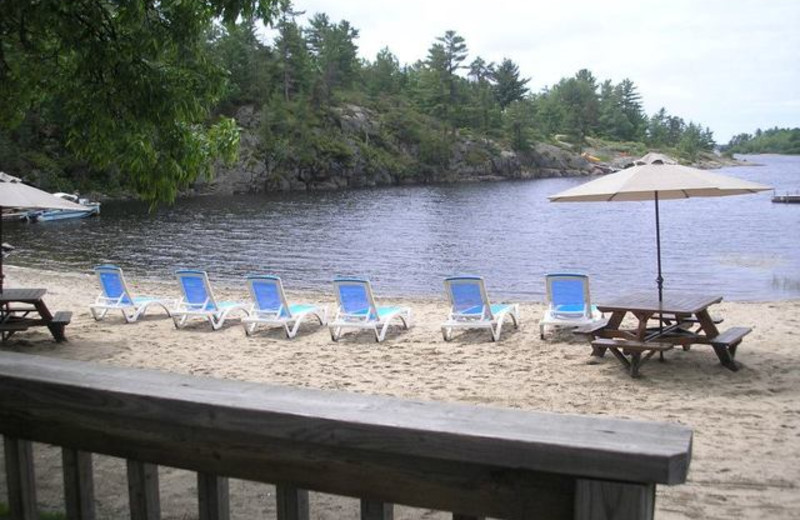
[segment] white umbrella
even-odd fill
[[[44,209],[85,210],[83,206],[54,196],[51,194],[23,183],[19,178],[0,172],[0,214],[4,207],[17,208]],[[0,256],[0,293],[3,289],[2,254]],[[2,219],[0,219],[0,244],[2,244]]]
[[[663,283],[661,268],[661,256],[659,206],[659,199],[681,199],[693,197],[714,197],[747,194],[773,189],[769,186],[751,182],[728,176],[684,166],[657,162],[632,167],[594,180],[549,197],[550,202],[632,201],[655,200],[655,210],[658,270],[657,284],[660,302],[662,301]]]

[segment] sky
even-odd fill
[[[361,57],[372,61],[379,50],[387,46],[404,65],[424,60],[431,45],[448,30],[455,30],[468,45],[467,65],[478,55],[488,62],[509,58],[519,66],[522,77],[530,78],[529,87],[534,93],[586,67],[601,82],[609,78],[614,84],[628,77],[637,85],[648,116],[663,107],[672,115],[710,127],[718,144],[726,144],[734,134],[775,127],[800,127],[800,0],[401,0],[294,0],[295,11],[305,11],[307,16],[325,12],[334,23],[345,19],[359,31],[358,45]]]

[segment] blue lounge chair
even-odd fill
[[[93,318],[98,321],[104,319],[109,310],[120,310],[127,324],[134,322],[145,313],[150,305],[157,305],[161,307],[170,315],[169,307],[174,304],[174,300],[170,299],[148,296],[132,296],[128,288],[121,268],[114,265],[97,265],[94,270],[98,277],[102,292],[89,307]]]
[[[220,329],[231,312],[241,311],[244,315],[248,315],[247,305],[240,302],[223,301],[217,302],[214,297],[206,272],[198,270],[177,270],[176,274],[183,296],[177,303],[175,308],[171,312],[175,327],[180,328],[184,325],[189,317],[198,317],[209,320],[214,331]]]
[[[446,342],[451,340],[454,329],[463,328],[488,328],[491,333],[492,340],[497,341],[500,336],[503,323],[506,316],[510,317],[515,328],[519,328],[519,309],[518,304],[490,304],[486,291],[483,278],[476,276],[457,276],[445,278],[445,288],[451,306],[448,318],[441,326],[443,336]]]
[[[332,341],[338,341],[344,329],[370,329],[374,331],[376,341],[380,343],[384,339],[388,328],[393,319],[398,318],[406,330],[410,327],[411,311],[408,307],[379,307],[375,303],[370,284],[367,280],[352,278],[339,278],[334,280],[334,285],[337,301],[337,310],[335,318],[329,325]]]
[[[544,339],[547,327],[559,328],[570,327],[577,327],[598,324],[604,320],[603,316],[595,306],[591,304],[588,275],[569,273],[546,274],[546,287],[548,308],[540,322],[540,337]]]
[[[327,308],[309,304],[289,304],[285,295],[281,279],[277,276],[263,275],[249,275],[247,279],[248,288],[253,302],[249,310],[249,316],[242,319],[246,334],[251,335],[259,324],[268,325],[280,325],[284,327],[287,337],[291,339],[296,335],[300,325],[307,316],[314,315],[322,326],[327,325]]]

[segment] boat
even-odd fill
[[[30,212],[29,210],[26,210],[14,208],[3,208],[2,213],[2,221],[14,221],[25,220]]]
[[[91,201],[85,198],[80,198],[78,195],[58,192],[52,195],[75,203],[85,207],[85,210],[61,210],[57,209],[47,210],[37,210],[29,211],[25,217],[28,221],[37,222],[58,220],[84,218],[100,214],[100,203]]]
[[[783,195],[779,195],[775,194],[772,198],[772,203],[800,203],[800,194],[789,194],[787,193]]]

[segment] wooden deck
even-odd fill
[[[227,477],[277,484],[279,518],[309,518],[307,489],[362,498],[362,518],[390,519],[393,503],[454,512],[454,518],[600,518],[599,512],[611,513],[614,519],[653,518],[656,485],[684,483],[691,458],[692,431],[680,425],[541,413],[308,390],[188,376],[0,352],[0,431],[4,436],[11,514],[21,520],[33,519],[36,507],[31,440],[63,447],[68,518],[93,519],[91,452],[127,458],[132,519],[159,518],[157,464],[197,471],[200,518],[227,519]]]

